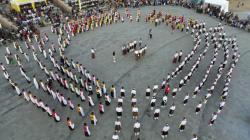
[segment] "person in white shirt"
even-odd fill
[[[46,58],[47,60],[47,54],[45,49],[42,50],[45,60]]]
[[[67,104],[68,104],[71,110],[75,109],[74,108],[74,105],[69,97],[67,100]]]
[[[67,125],[68,127],[71,131],[74,130],[75,126],[74,124],[68,116],[67,118]]]
[[[31,80],[26,74],[23,68],[21,66],[20,68],[20,72],[21,74],[27,81],[29,84],[31,81]]]
[[[131,100],[131,105],[133,108],[136,104],[137,102],[137,100],[134,96]]]
[[[174,102],[170,108],[169,115],[170,117],[174,115],[173,114],[176,108],[175,103],[174,105]]]
[[[125,91],[124,87],[121,87],[120,91],[122,99],[123,98],[125,97]]]
[[[161,84],[161,89],[165,89],[166,82],[167,82],[165,78],[163,78],[163,80]]]
[[[61,120],[60,116],[56,113],[55,109],[52,109],[52,117],[54,118],[55,122],[59,122]]]
[[[5,56],[6,64],[10,64],[10,62],[9,55],[6,54]]]
[[[203,103],[206,104],[208,100],[212,95],[212,92],[209,91],[205,96]]]
[[[23,90],[22,91],[23,96],[24,94],[24,98],[26,101],[30,101],[30,99],[27,91]]]
[[[111,102],[111,97],[110,99],[109,95],[106,94],[105,97],[105,105],[109,106]]]
[[[202,104],[201,100],[197,106],[196,105],[195,113],[198,114],[201,109],[202,105]]]
[[[28,53],[24,53],[25,58],[27,61],[28,63],[29,61],[29,56],[26,54]]]
[[[29,96],[32,103],[35,104],[36,104],[36,99],[37,101],[36,96],[33,96],[29,91]]]
[[[161,133],[161,137],[164,139],[167,138],[168,134],[170,128],[168,124],[166,122],[166,124],[162,129]]]
[[[199,86],[196,86],[196,87],[193,93],[193,98],[195,98],[199,91],[200,91]]]
[[[161,107],[165,107],[167,104],[167,102],[168,98],[165,94],[162,99]]]
[[[149,85],[148,88],[146,90],[146,99],[149,99],[151,90]]]
[[[17,95],[21,96],[22,94],[21,90],[19,88],[16,83],[14,84]]]
[[[116,107],[116,113],[118,118],[121,118],[123,110],[121,106],[117,106],[119,107]]]
[[[6,80],[9,81],[10,77],[10,76],[7,71],[3,71],[3,74]]]
[[[179,131],[182,132],[183,132],[187,123],[187,119],[184,117],[179,126]]]
[[[183,84],[184,86],[184,81],[185,80],[181,79],[179,85],[179,89],[177,90],[181,91]]]
[[[44,103],[40,98],[38,102],[40,108],[42,108],[43,112],[47,111],[45,109],[45,104]]]
[[[117,103],[118,101],[118,106],[122,106],[123,104],[123,99],[122,98],[118,98]]]
[[[156,83],[153,87],[153,93],[155,93],[159,87]]]
[[[178,56],[178,61],[180,64],[181,60],[183,54],[181,49],[178,55],[179,57]]]
[[[61,93],[58,99],[61,103],[63,105],[61,106],[66,106],[68,103],[66,99],[65,98],[62,93]],[[57,92],[58,92],[58,91],[57,90]]]
[[[11,55],[11,53],[8,46],[6,46],[6,53],[9,55]]]
[[[136,91],[134,87],[131,91],[131,98],[135,97],[136,93]]]
[[[134,107],[136,106],[132,107],[132,117],[133,119],[137,119],[138,117],[138,107]]]
[[[189,98],[189,94],[187,92],[185,98],[184,96],[183,105],[185,106],[187,103]]]
[[[39,85],[36,78],[35,77],[34,75],[33,77],[33,82],[37,90],[39,89]]]
[[[1,69],[4,71],[6,71],[6,69],[4,65],[2,64],[4,63],[0,63]]]
[[[115,122],[115,132],[119,133],[121,130],[121,122],[118,117],[117,120]]]
[[[77,109],[77,111],[81,117],[84,117],[85,115],[83,108],[79,105],[81,104],[78,104]]]
[[[160,109],[158,107],[156,110],[155,108],[154,115],[154,120],[158,120],[159,118],[160,113]]]
[[[172,97],[175,98],[177,92],[177,88],[176,85],[172,91]]]
[[[226,102],[224,101],[226,100],[222,100],[219,105],[219,109],[218,109],[217,113],[220,113],[223,108],[224,107]]]
[[[151,109],[152,110],[153,110],[155,106],[156,98],[153,96],[150,103]]]
[[[50,108],[46,103],[45,106],[45,111],[49,114],[47,115],[51,117],[52,116],[52,112]]]
[[[215,111],[212,115],[212,119],[211,117],[209,125],[212,126],[217,118],[217,113]]]
[[[90,106],[94,106],[95,105],[93,101],[91,96],[88,96],[89,107]]]
[[[178,62],[177,61],[178,55],[179,55],[177,51],[176,52],[174,55],[173,62],[174,63]]]
[[[119,135],[115,132],[112,136],[112,140],[119,140]]]
[[[140,132],[140,129],[141,125],[138,121],[134,123],[134,132],[135,136],[139,136]]]
[[[198,138],[196,134],[193,134],[193,136],[191,140],[198,140]]]
[[[94,59],[95,59],[96,55],[95,54],[95,49],[93,47],[91,50],[91,58]]]
[[[187,24],[186,29],[186,34],[188,34],[189,30],[189,26]]]

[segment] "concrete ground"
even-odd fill
[[[153,120],[153,113],[149,108],[150,100],[145,100],[145,90],[148,85],[160,84],[163,77],[173,70],[176,66],[171,63],[172,57],[176,51],[183,50],[185,56],[189,52],[193,46],[193,40],[191,36],[178,31],[172,34],[169,27],[162,25],[155,27],[151,24],[142,22],[139,23],[135,22],[132,23],[127,22],[116,24],[76,36],[72,41],[72,46],[66,50],[66,55],[82,63],[93,73],[106,82],[108,87],[115,83],[118,92],[121,86],[125,87],[127,93],[124,105],[124,114],[122,118],[122,130],[119,135],[121,140],[133,140],[137,139],[133,135],[133,122],[131,113],[130,98],[129,94],[132,88],[136,87],[139,111],[139,119],[142,125],[140,140],[161,140],[160,133],[161,129],[166,122],[170,125],[169,140],[189,140],[195,132],[201,140],[247,140],[250,136],[250,111],[249,107],[250,103],[249,91],[250,65],[249,61],[250,55],[250,50],[248,42],[250,34],[244,31],[225,26],[228,35],[236,35],[240,49],[241,58],[236,68],[233,73],[232,81],[230,85],[228,100],[224,109],[216,121],[214,126],[209,127],[208,122],[213,112],[217,110],[219,102],[219,97],[224,84],[223,79],[219,81],[215,94],[208,102],[199,115],[195,115],[194,111],[195,107],[206,93],[206,89],[211,86],[215,76],[218,65],[222,60],[222,52],[220,52],[219,58],[200,95],[195,99],[190,99],[189,103],[184,108],[182,101],[186,92],[191,93],[204,76],[206,68],[213,54],[211,48],[201,65],[190,82],[177,95],[175,99],[169,96],[167,107],[162,109],[159,120],[157,121]],[[12,65],[6,67],[12,77],[22,88],[26,88],[43,100],[56,109],[62,118],[62,122],[56,123],[43,112],[30,103],[19,97],[18,97],[1,75],[0,82],[0,137],[4,140],[52,140],[56,139],[65,140],[75,139],[94,140],[106,140],[110,139],[114,131],[114,122],[116,119],[115,108],[116,104],[113,99],[111,106],[105,108],[105,115],[99,115],[97,107],[89,109],[87,102],[82,102],[67,90],[60,89],[64,94],[70,97],[75,104],[81,103],[86,112],[93,111],[97,114],[98,123],[96,127],[90,126],[92,137],[86,138],[83,134],[82,126],[84,121],[90,124],[89,117],[82,119],[76,112],[62,106],[41,90],[36,90],[32,84],[29,86],[21,76],[17,67]],[[165,7],[145,7],[141,8],[143,18],[149,12],[154,9],[170,12],[176,15],[183,15],[186,17],[193,17],[205,21],[208,26],[214,26],[218,24],[217,20],[208,16],[195,13],[194,11],[177,7],[163,6]],[[147,43],[148,49],[146,56],[141,60],[135,62],[133,54],[125,56],[121,56],[121,46],[130,40],[143,38],[143,43]],[[24,67],[28,72],[29,76],[35,75],[40,79],[45,77],[44,71],[42,72],[32,58],[30,63],[24,62]],[[188,119],[187,127],[183,133],[178,132],[178,125],[184,116]],[[189,64],[180,75],[171,82],[171,87],[179,83],[180,78],[187,74],[191,67]],[[76,129],[70,132],[66,125],[66,116],[70,116],[76,125]],[[168,116],[169,107],[175,101],[176,107],[175,116],[170,118]],[[90,59],[90,50],[93,46],[97,51],[97,57],[94,61]],[[153,39],[149,41],[147,35],[149,28],[153,28]],[[112,52],[116,50],[117,58],[117,64],[112,63]],[[4,60],[5,48],[1,47],[0,55],[3,62]],[[53,65],[47,60],[44,60],[40,54],[39,56],[49,68]],[[49,34],[51,40],[57,42],[55,35]],[[43,32],[49,32],[50,28],[42,28]],[[159,106],[161,98],[157,98],[157,106]],[[60,87],[55,82],[55,88]],[[159,95],[164,91],[158,91]]]
[[[229,0],[229,5],[230,11],[236,12],[249,11],[250,9],[250,0]]]

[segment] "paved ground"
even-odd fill
[[[210,99],[199,115],[194,114],[195,107],[201,98],[201,95],[195,99],[191,99],[188,105],[184,107],[181,103],[184,97],[184,92],[193,92],[195,84],[196,86],[205,74],[205,70],[212,56],[212,51],[210,50],[202,64],[192,80],[177,96],[175,100],[169,98],[167,107],[161,110],[160,119],[155,122],[152,117],[152,113],[148,107],[150,101],[145,99],[145,90],[148,85],[159,84],[164,76],[175,68],[171,63],[171,59],[175,51],[182,49],[185,54],[189,53],[193,46],[192,37],[183,33],[178,32],[171,34],[169,27],[162,25],[156,28],[152,25],[144,22],[136,23],[127,23],[122,24],[120,23],[84,34],[78,36],[73,39],[71,48],[66,51],[67,56],[83,63],[88,69],[106,82],[108,87],[112,84],[116,84],[117,90],[123,85],[129,95],[131,88],[136,88],[140,114],[140,120],[142,124],[141,140],[156,140],[161,139],[160,134],[160,130],[165,123],[169,123],[171,129],[168,139],[173,140],[189,140],[193,133],[197,133],[201,140],[233,140],[237,139],[242,140],[247,140],[250,136],[250,119],[249,110],[250,99],[248,95],[250,73],[249,68],[250,49],[248,43],[250,37],[249,33],[230,27],[226,27],[226,30],[229,35],[237,35],[240,51],[242,56],[233,74],[232,81],[230,85],[230,94],[224,110],[218,117],[216,123],[212,128],[207,125],[212,113],[217,110],[220,92],[223,87],[224,82],[221,80],[216,88],[217,94]],[[97,106],[89,110],[86,103],[81,103],[85,110],[90,111],[92,110],[96,112],[99,121],[97,126],[91,128],[92,135],[89,139],[83,135],[82,128],[83,121],[89,123],[89,119],[81,119],[77,113],[61,106],[42,91],[36,91],[33,85],[29,85],[22,79],[18,69],[14,66],[8,66],[7,69],[22,88],[28,88],[36,95],[46,101],[50,106],[54,106],[62,117],[62,122],[56,123],[43,112],[35,107],[30,103],[27,103],[15,94],[15,93],[1,76],[0,83],[0,135],[2,140],[43,140],[62,139],[66,140],[73,139],[99,140],[104,139],[110,139],[114,131],[115,111],[115,105],[114,100],[111,106],[106,108],[105,114],[101,116],[97,113]],[[145,58],[136,62],[133,55],[123,56],[120,53],[122,44],[141,37],[149,48]],[[204,15],[196,14],[193,10],[189,10],[177,7],[145,7],[141,8],[143,16],[153,9],[168,11],[177,15],[191,16],[205,21],[209,27],[218,24],[217,20]],[[124,115],[122,119],[122,131],[119,136],[121,140],[135,139],[132,133],[133,121],[131,115],[130,99],[128,96],[125,100]],[[46,75],[38,68],[33,59],[30,63],[25,63],[24,66],[28,71],[29,77],[35,74],[41,79]],[[72,132],[68,130],[65,121],[66,116],[70,116],[76,124],[77,129]],[[186,130],[182,133],[178,133],[178,126],[183,116],[187,117],[188,122]],[[175,117],[169,118],[167,115],[172,102],[176,103],[177,108],[175,113]],[[175,85],[189,70],[191,66],[187,66],[187,68],[175,79],[170,84]],[[205,90],[210,86],[216,75],[210,75],[208,81],[200,94],[205,94]],[[90,60],[90,49],[93,47],[97,49],[97,60]],[[62,90],[64,94],[70,96],[75,104],[80,103],[80,101],[68,91]],[[113,64],[111,55],[114,50],[118,53],[118,63]],[[147,35],[149,27],[153,29],[153,39],[149,42]],[[1,47],[0,55],[3,62],[5,49]],[[217,66],[213,68],[212,73],[216,73]],[[55,40],[55,36],[50,34],[51,40]],[[222,54],[219,59],[217,64],[221,63]],[[48,61],[47,66],[52,66],[47,59],[42,61]],[[49,31],[49,28],[44,28],[43,31]]]
[[[231,11],[235,12],[238,11],[238,12],[243,11],[249,11],[250,9],[250,0],[230,0],[229,4],[230,10]],[[238,8],[238,6],[240,2],[240,6]],[[243,5],[241,4],[244,3]]]

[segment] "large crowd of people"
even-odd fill
[[[127,0],[123,1],[119,0],[116,0],[114,4],[117,7],[133,7],[137,8],[141,6],[154,5],[152,6],[163,5],[168,5],[186,7],[184,8],[192,9],[190,8],[197,10],[195,11],[200,11],[200,13],[208,14],[210,16],[218,18],[222,23],[222,21],[224,22],[231,26],[246,30],[250,31],[250,21],[246,19],[240,19],[238,15],[230,11],[228,12],[223,11],[220,6],[208,4],[209,5],[204,6],[203,3],[195,3],[194,1],[182,0]]]
[[[124,100],[129,99],[131,103],[131,108],[133,123],[133,131],[135,137],[140,138],[140,133],[143,122],[138,119],[142,111],[137,104],[136,88],[130,90],[126,88],[126,85],[120,85],[121,89],[117,89],[113,83],[105,83],[105,80],[101,80],[91,71],[86,68],[84,64],[69,58],[65,54],[65,49],[70,49],[71,41],[75,36],[85,32],[93,31],[97,28],[117,23],[121,24],[124,22],[134,22],[132,15],[127,8],[124,15],[113,9],[103,13],[95,13],[75,21],[70,21],[64,16],[66,22],[62,22],[60,26],[51,25],[51,32],[58,37],[57,43],[49,37],[46,33],[43,35],[32,34],[24,35],[24,46],[20,45],[17,41],[13,41],[13,47],[6,46],[6,52],[5,57],[6,63],[2,62],[0,65],[4,76],[7,82],[16,92],[18,96],[22,96],[26,101],[31,103],[46,113],[57,122],[64,121],[69,130],[74,131],[77,125],[82,125],[84,135],[88,137],[92,135],[91,131],[93,126],[98,125],[98,117],[105,113],[106,108],[111,109],[112,100],[117,103],[115,108],[116,116],[112,140],[119,140],[119,135],[122,130],[122,117],[127,114],[123,114]],[[157,26],[168,26],[172,29],[172,33],[179,31],[191,35],[194,40],[194,45],[190,53],[188,53],[181,50],[173,55],[173,65],[177,65],[175,69],[167,74],[159,84],[149,85],[146,89],[146,99],[151,99],[148,103],[154,120],[156,121],[161,119],[160,115],[161,110],[165,109],[167,104],[171,104],[169,110],[168,117],[176,117],[175,113],[177,101],[175,99],[179,94],[189,83],[195,77],[195,73],[199,70],[201,64],[207,59],[209,51],[213,50],[213,56],[207,68],[203,78],[195,87],[194,91],[190,93],[186,93],[182,103],[184,107],[192,102],[197,96],[201,96],[201,90],[206,90],[203,84],[207,83],[212,86],[208,90],[208,92],[194,108],[194,114],[199,114],[204,106],[213,94],[219,80],[225,78],[225,83],[218,108],[213,112],[208,124],[212,126],[225,105],[229,92],[228,87],[231,80],[232,73],[239,59],[240,55],[238,49],[237,40],[235,36],[227,36],[225,32],[222,23],[214,27],[208,28],[205,23],[194,19],[187,19],[182,16],[177,16],[153,10],[145,18],[145,23],[152,22]],[[14,64],[20,72],[15,74],[21,75],[23,79],[37,91],[47,93],[45,100],[26,88],[17,84],[13,77],[9,72],[12,68],[7,67]],[[142,39],[133,41],[122,47],[122,51],[124,55],[133,50],[137,59],[145,55],[146,47],[142,45]],[[76,124],[74,119],[57,112],[52,103],[46,101],[47,97],[63,107],[69,107],[72,113],[76,113],[83,118],[83,124]],[[29,63],[31,61],[35,62],[40,72],[39,74],[47,78],[40,79],[38,75],[30,75],[24,66],[25,63]],[[178,122],[176,122],[180,132],[186,131],[189,122],[186,116],[180,116],[183,118]],[[159,131],[163,139],[167,138],[171,131],[171,127],[167,121]],[[219,53],[223,53],[224,59],[220,63],[216,74],[212,74],[211,70],[215,67],[219,60],[217,57]],[[207,80],[210,75],[217,75],[211,85]],[[91,58],[95,60],[96,56],[95,49],[91,48]],[[173,80],[183,72],[184,75],[179,82]],[[71,100],[72,94],[79,98],[78,103]],[[199,136],[192,134],[192,140],[197,140]],[[149,29],[149,38],[152,39],[153,31]],[[98,110],[87,111],[98,105]],[[172,101],[174,102],[169,103],[170,98],[169,94],[172,94]],[[140,12],[138,9],[136,18],[140,17]],[[131,91],[131,98],[128,98],[128,91]],[[113,51],[113,61],[116,62],[115,55]],[[186,69],[187,65],[191,66],[190,70]],[[143,20],[136,20],[136,22],[143,22]],[[191,93],[193,98],[190,100]],[[61,91],[67,91],[65,94]]]
[[[43,4],[38,7],[34,10],[29,8],[20,13],[14,12],[15,11],[9,12],[6,10],[0,10],[0,14],[4,15],[13,21],[19,28],[17,32],[11,31],[19,35],[8,35],[13,37],[10,39],[21,39],[29,34],[27,30],[32,33],[35,33],[34,25],[38,24],[42,26],[47,23],[51,23],[54,25],[58,25],[58,22],[60,22],[60,15],[64,15],[66,14],[54,7],[48,0],[48,4]],[[158,5],[166,5],[179,6],[196,9],[201,9],[202,13],[207,14],[210,16],[218,18],[222,22],[226,22],[228,25],[250,31],[249,19],[240,19],[238,15],[231,12],[225,12],[218,7],[219,6],[215,6],[208,4],[207,6],[203,6],[202,3],[198,4],[192,3],[191,1],[181,0],[134,0],[127,0],[123,1],[119,0],[116,0],[112,5],[117,8],[122,7],[136,7],[151,5],[157,6]],[[77,14],[77,17],[73,16],[71,17],[76,18],[83,18],[79,23],[78,21],[76,26],[80,26],[80,27],[84,26],[80,32],[92,29],[93,31],[93,27],[101,26],[104,24],[110,23],[111,15],[100,14],[101,11],[91,10],[81,14]],[[115,14],[113,22],[115,22],[119,19],[124,20],[124,17],[120,17],[117,12],[113,14]],[[134,17],[135,22],[140,20],[140,12]],[[184,29],[182,24],[177,23],[176,27]],[[0,38],[5,41],[1,41],[5,43],[7,39],[5,35]],[[128,13],[126,16],[131,20],[134,18]],[[161,22],[157,17],[154,25]],[[9,32],[5,32],[6,35]],[[159,16],[160,13],[156,15]],[[77,28],[79,27],[74,27]]]

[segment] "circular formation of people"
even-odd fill
[[[5,62],[1,63],[2,73],[6,80],[16,93],[19,96],[28,102],[44,112],[44,115],[48,114],[50,119],[54,119],[56,123],[64,123],[72,132],[76,129],[82,129],[83,135],[89,137],[98,133],[91,130],[98,124],[98,119],[108,110],[112,110],[117,114],[113,117],[117,118],[114,123],[113,136],[108,139],[116,140],[121,139],[119,134],[123,131],[123,117],[130,115],[133,122],[133,137],[139,140],[142,129],[145,122],[140,119],[145,110],[140,110],[137,104],[137,100],[143,100],[144,104],[148,106],[149,112],[154,120],[157,121],[164,117],[173,118],[177,109],[176,104],[182,104],[182,108],[191,103],[200,95],[201,99],[191,113],[199,114],[211,97],[215,94],[221,94],[219,103],[215,103],[218,107],[211,115],[208,125],[212,127],[216,122],[217,117],[221,115],[227,100],[229,84],[231,80],[232,73],[240,57],[236,36],[227,36],[223,26],[221,23],[212,27],[207,27],[205,22],[194,19],[186,19],[182,16],[177,16],[155,10],[149,12],[146,17],[142,17],[139,8],[135,16],[127,8],[124,13],[113,9],[107,12],[92,15],[81,20],[73,21],[67,21],[58,26],[51,26],[51,32],[58,37],[57,42],[51,40],[48,34],[38,35],[34,34],[32,37],[28,35],[24,41],[24,45],[17,41],[13,41],[13,47],[6,46]],[[120,89],[117,89],[118,85],[111,83],[105,83],[105,79],[99,79],[98,76],[93,74],[92,70],[87,69],[84,64],[69,58],[65,55],[65,51],[71,47],[71,43],[75,36],[93,31],[97,28],[104,28],[113,24],[123,24],[123,22],[140,22],[149,24],[154,22],[154,26],[166,26],[172,28],[172,35],[176,32],[182,32],[192,37],[194,44],[190,52],[178,51],[174,54],[171,61],[176,68],[154,84],[148,83],[148,87],[145,87],[145,93],[137,93],[136,87],[127,90],[126,85],[119,85]],[[117,55],[121,54],[125,56],[131,52],[135,57],[135,61],[138,61],[147,55],[147,43],[140,38],[129,41],[125,44],[121,45],[121,52],[110,52],[114,63],[120,63],[117,59]],[[206,55],[209,51],[213,51],[213,56],[203,75],[203,79],[199,82],[193,90],[183,91],[182,89],[190,83],[199,69],[199,65],[202,61],[206,61]],[[16,83],[15,75],[10,75],[9,71],[14,68],[19,69],[21,73],[16,73],[26,80],[29,86],[34,86],[41,94],[46,92],[46,98],[52,98],[54,103],[47,102],[43,100],[26,87],[20,86]],[[179,122],[175,122],[176,126],[171,126],[167,121],[162,125],[162,129],[153,131],[158,131],[162,139],[167,139],[172,127],[177,127],[180,133],[188,129],[187,124],[191,123],[184,115]],[[77,122],[72,118],[61,114],[54,108],[53,104],[60,104],[64,107],[68,107],[82,118],[82,122]],[[30,61],[36,62],[38,67],[44,72],[38,75],[46,75],[47,79],[40,79],[35,75],[30,75],[24,66],[25,63],[30,63]],[[205,95],[199,94],[210,75],[217,75],[212,83],[208,83],[210,86]],[[220,79],[224,80],[224,86],[221,93],[213,93]],[[131,102],[131,114],[123,113],[125,103]],[[94,60],[97,57],[96,48],[91,48],[89,57]],[[148,41],[154,39],[154,33],[153,29],[148,29]],[[188,139],[195,140],[199,139],[198,133],[192,133]],[[178,94],[185,94],[182,102],[178,102],[173,99],[179,98]],[[179,82],[172,82],[181,72],[183,76]],[[221,53],[224,57],[223,62],[218,62],[217,56]],[[79,98],[78,102],[73,102],[70,96],[75,96]],[[137,99],[137,94],[145,94],[145,98],[141,99]],[[217,73],[211,73],[212,68],[217,67]],[[61,89],[65,89],[69,93],[62,93]],[[183,73],[183,69],[189,69],[187,73]],[[115,108],[108,107],[112,104],[115,104]],[[168,114],[160,112],[167,110]],[[98,109],[93,109],[96,105]],[[60,85],[59,89],[56,85]],[[170,108],[166,107],[170,104]],[[17,67],[10,67],[14,65]]]

